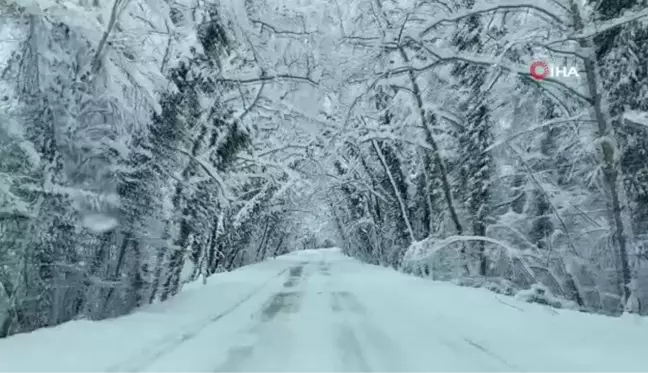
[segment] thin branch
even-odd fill
[[[289,74],[278,74],[273,76],[263,76],[255,78],[241,79],[218,79],[215,81],[226,83],[231,83],[252,84],[262,82],[272,81],[277,80],[277,81],[284,80],[293,80],[305,82],[316,87],[320,84],[309,77],[297,76]]]
[[[251,20],[252,23],[261,25],[262,29],[266,28],[270,29],[273,33],[278,34],[285,34],[295,36],[299,36],[310,35],[315,33],[317,32],[298,32],[287,30],[280,30],[273,26],[265,22],[258,20]]]
[[[546,44],[540,43],[535,43],[532,45],[535,45],[557,54],[569,55],[573,56],[582,60],[584,60],[588,57],[582,55],[577,52],[573,51],[566,51],[554,48],[549,45],[553,43]]]
[[[374,135],[370,135],[364,136],[358,139],[358,143],[362,144],[371,142],[375,140],[386,141],[395,141],[404,143],[412,145],[430,151],[434,152],[435,151],[433,147],[427,144],[405,139],[403,138],[391,136],[380,136],[380,134],[376,134]]]
[[[542,129],[552,126],[557,125],[567,125],[573,122],[590,122],[591,120],[578,119],[584,115],[580,114],[576,116],[571,118],[551,120],[536,126],[518,132],[514,134],[503,140],[497,142],[491,145],[484,150],[482,154],[492,151],[492,150],[510,142],[511,141],[523,135]]]
[[[570,204],[578,213],[595,226],[600,228],[602,226],[592,218],[589,216],[581,209],[571,202],[570,203]]]
[[[167,43],[161,65],[160,70],[164,75],[166,73],[166,69],[170,57],[171,45],[173,39],[168,23],[169,22],[165,20],[165,26],[167,30],[168,38]]]
[[[554,215],[561,225],[562,229],[568,240],[569,247],[570,247],[573,253],[577,255],[577,250],[576,250],[571,236],[565,222],[560,215],[558,210],[551,200],[550,196],[536,178],[535,174],[531,168],[521,155],[517,151],[514,147],[507,143],[506,145],[509,147],[518,158],[526,170],[529,176],[534,183],[542,194],[551,208]],[[549,262],[551,252],[549,252],[547,258],[547,262]]]
[[[627,18],[620,17],[615,19],[610,20],[606,22],[602,25],[593,25],[592,29],[571,35],[566,38],[553,41],[547,44],[557,44],[566,42],[571,41],[578,41],[591,38],[613,29],[624,25],[628,23],[633,22],[645,17],[648,17],[648,8],[636,14]]]
[[[117,20],[121,12],[126,6],[129,0],[114,0],[108,24],[103,34],[94,56],[91,64],[92,72],[95,73],[98,71],[101,65],[100,63],[103,52],[108,39]]]
[[[398,37],[397,39],[397,43],[400,44],[405,27],[409,19],[410,15],[409,13],[408,13],[399,31]]]
[[[539,6],[530,4],[513,4],[511,5],[502,5],[473,11],[450,18],[439,19],[424,29],[419,35],[424,36],[438,26],[444,23],[456,22],[472,16],[491,12],[515,10],[528,11],[530,10],[538,12],[547,16],[556,22],[564,28],[566,27],[564,21],[558,16]]]
[[[405,66],[397,68],[380,73],[371,86],[374,87],[379,81],[387,76],[391,76],[421,72],[423,72],[450,63],[454,63],[459,62],[492,68],[497,63],[494,61],[479,61],[463,56],[450,56],[444,57],[438,56],[438,60],[427,65],[420,67]],[[551,78],[545,78],[542,82],[543,84],[550,83],[561,87],[582,100],[590,104],[593,102],[592,98],[578,91],[562,81]],[[531,73],[517,71],[509,67],[501,65],[496,65],[500,68],[511,73],[526,77],[531,77]]]
[[[189,152],[183,149],[167,145],[163,145],[169,149],[177,151],[182,154],[190,158],[195,161],[220,188],[222,192],[224,197],[230,201],[233,201],[231,194],[226,186],[224,181],[221,177],[216,175],[210,167],[204,164],[202,160],[198,159]]]
[[[434,4],[439,5],[445,10],[449,13],[452,13],[452,9],[446,4],[440,1],[436,0],[422,0],[420,3],[420,5],[426,4],[430,4],[430,5]]]
[[[271,154],[288,149],[293,148],[309,149],[309,147],[308,146],[300,145],[285,145],[287,146],[278,147],[280,148],[271,149],[267,151],[256,154],[257,157],[262,157]]]
[[[408,214],[408,209],[404,202],[400,191],[390,170],[386,160],[376,140],[372,140],[372,144],[375,151],[382,165],[384,170],[387,175],[399,205],[402,217],[405,224],[411,241],[410,243],[416,242],[416,238],[413,231]]]

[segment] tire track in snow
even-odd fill
[[[261,318],[262,322],[268,322],[274,320],[280,315],[284,315],[299,312],[300,304],[299,302],[301,294],[296,292],[281,292],[273,295],[262,310],[261,313]]]
[[[323,260],[319,263],[319,272],[322,276],[329,277],[331,276],[330,269],[330,263],[328,263]]]
[[[509,368],[515,371],[524,372],[524,370],[519,367],[512,364],[507,361],[502,357],[489,350],[481,345],[475,342],[468,338],[464,337],[464,341],[471,346],[485,354],[491,358],[496,360],[503,364]]]
[[[336,345],[344,370],[353,372],[356,371],[367,372],[372,371],[368,363],[361,344],[353,328],[348,316],[358,315],[362,317],[365,313],[365,309],[352,294],[346,291],[334,291],[330,293],[330,304],[332,312],[342,315],[343,321],[336,326],[335,334],[336,336]],[[328,273],[329,269],[323,265],[319,268],[321,273]]]
[[[251,359],[259,345],[264,343],[259,341],[269,334],[275,337],[273,333],[263,328],[275,320],[282,315],[298,312],[299,308],[299,304],[300,294],[296,292],[281,292],[273,295],[265,304],[260,311],[259,322],[250,328],[246,333],[255,337],[256,342],[248,345],[238,345],[228,348],[226,360],[216,368],[213,372],[232,372],[241,371],[242,364]],[[283,345],[288,341],[282,340]]]
[[[302,274],[303,274],[303,269],[305,264],[301,264],[301,265],[290,268],[289,273],[289,277],[284,283],[284,287],[287,288],[291,288],[295,286],[300,282]]]
[[[379,365],[381,371],[400,371],[402,356],[397,346],[390,337],[369,321],[367,308],[358,299],[353,293],[347,291],[331,292],[331,310],[344,318],[337,331],[337,344],[342,361],[345,365],[344,369],[355,371],[372,371],[370,360]]]
[[[439,343],[451,350],[458,356],[468,355],[474,358],[476,354],[469,352],[477,350],[482,357],[481,364],[486,364],[491,371],[501,371],[506,370],[501,366],[504,366],[512,371],[525,372],[521,367],[509,362],[501,356],[469,338],[461,330],[461,328],[455,328],[452,336],[447,335],[447,331],[440,330],[435,324],[451,325],[457,322],[438,314],[432,319],[436,323],[427,324],[425,328],[430,336]],[[481,370],[487,369],[482,365]]]
[[[288,272],[289,268],[286,268],[270,278],[257,287],[255,289],[225,310],[199,322],[188,326],[179,331],[167,335],[156,340],[143,349],[134,354],[129,358],[116,364],[110,366],[104,371],[109,372],[138,372],[150,365],[166,354],[170,352],[199,335],[205,328],[235,311],[243,304],[251,299],[266,287],[270,282]]]
[[[337,344],[344,367],[347,371],[356,372],[368,372],[372,371],[369,366],[364,355],[360,342],[359,342],[355,333],[351,327],[343,324],[337,331]]]
[[[299,312],[302,293],[291,289],[295,287],[304,279],[303,274],[303,268],[309,262],[303,262],[289,269],[289,275],[283,285],[284,290],[274,294],[268,298],[258,312],[258,318],[259,322],[255,323],[248,331],[248,333],[254,335],[259,339],[269,332],[263,328],[282,315],[287,315]],[[224,362],[219,365],[213,372],[228,372],[239,371],[242,365],[254,355],[256,348],[262,343],[258,342],[250,345],[241,345],[230,347],[227,353],[227,357]],[[284,339],[283,343],[287,343]]]
[[[332,309],[337,312],[348,311],[355,314],[362,315],[366,315],[366,310],[365,306],[361,304],[353,294],[347,291],[332,292],[331,295]]]
[[[461,328],[455,328],[453,332],[455,334],[451,337],[446,335],[442,332],[438,331],[431,333],[437,340],[455,351],[460,356],[466,354],[468,350],[478,351],[485,359],[484,363],[495,363],[496,367],[493,369],[503,370],[502,365],[513,371],[522,372],[526,372],[523,368],[506,360],[505,358],[471,339],[466,334]],[[459,321],[449,319],[439,314],[437,314],[435,318],[436,324],[451,325],[459,322]],[[468,345],[468,349],[464,348]],[[428,325],[428,330],[431,330]],[[475,356],[473,353],[471,356]]]

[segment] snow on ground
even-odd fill
[[[637,125],[648,127],[648,112],[633,111],[629,111],[625,113],[624,114],[624,119],[625,119]]]
[[[165,303],[149,306],[129,316],[99,322],[75,321],[60,326],[0,340],[0,371],[364,371],[639,371],[648,369],[648,319],[615,318],[554,309],[539,305],[525,303],[481,289],[464,288],[409,276],[386,269],[364,264],[344,256],[336,249],[302,251],[212,277],[207,285],[191,284],[180,295]]]

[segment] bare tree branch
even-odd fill
[[[251,20],[252,23],[255,24],[261,25],[262,31],[264,27],[265,28],[270,29],[273,33],[281,35],[282,34],[294,36],[300,36],[302,37],[307,35],[311,35],[316,33],[318,32],[298,32],[287,30],[280,30],[273,26],[265,22],[258,20]]]
[[[277,74],[272,76],[261,76],[256,78],[240,79],[228,79],[224,78],[218,79],[215,81],[226,83],[232,83],[251,84],[270,81],[293,80],[303,82],[313,86],[317,86],[320,84],[309,77],[299,76],[288,74]]]
[[[480,9],[461,14],[454,17],[440,19],[431,24],[418,34],[423,37],[436,27],[444,23],[449,23],[456,22],[474,15],[500,11],[509,11],[513,10],[524,11],[534,11],[547,16],[548,17],[553,20],[564,29],[566,26],[564,21],[558,16],[539,6],[531,4],[513,4],[509,5],[501,5],[483,9]]]
[[[128,4],[129,0],[114,0],[108,24],[97,47],[97,48],[91,63],[91,68],[93,73],[97,72],[101,66],[100,61],[108,39],[112,31],[119,16]]]

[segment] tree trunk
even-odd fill
[[[398,203],[400,208],[402,218],[406,226],[410,240],[410,244],[416,241],[410,221],[408,216],[407,207],[404,202],[400,192],[396,183],[383,154],[376,140],[372,140],[372,144],[388,177],[388,178],[393,189]]]
[[[431,130],[429,121],[427,119],[420,90],[413,71],[411,69],[408,74],[412,87],[412,91],[414,96],[422,125],[425,133],[426,141],[433,149],[433,157],[435,164],[439,171],[439,175],[444,195],[450,214],[451,218],[454,223],[457,235],[463,235],[463,228],[455,208],[451,189],[446,167],[439,153],[439,149]],[[401,55],[405,62],[409,65],[410,61],[402,46],[399,49]]]
[[[616,147],[614,130],[610,125],[602,107],[601,94],[598,89],[599,79],[596,62],[595,49],[591,40],[583,38],[579,40],[580,48],[588,53],[584,59],[585,75],[593,112],[597,127],[597,139],[600,147],[603,178],[608,194],[610,209],[609,218],[610,224],[613,229],[613,239],[617,253],[620,288],[624,307],[631,295],[631,273],[628,258],[628,253],[623,214],[624,208],[622,204],[618,182],[620,173],[618,148]],[[572,0],[570,6],[576,33],[582,31],[584,27],[578,4]]]

